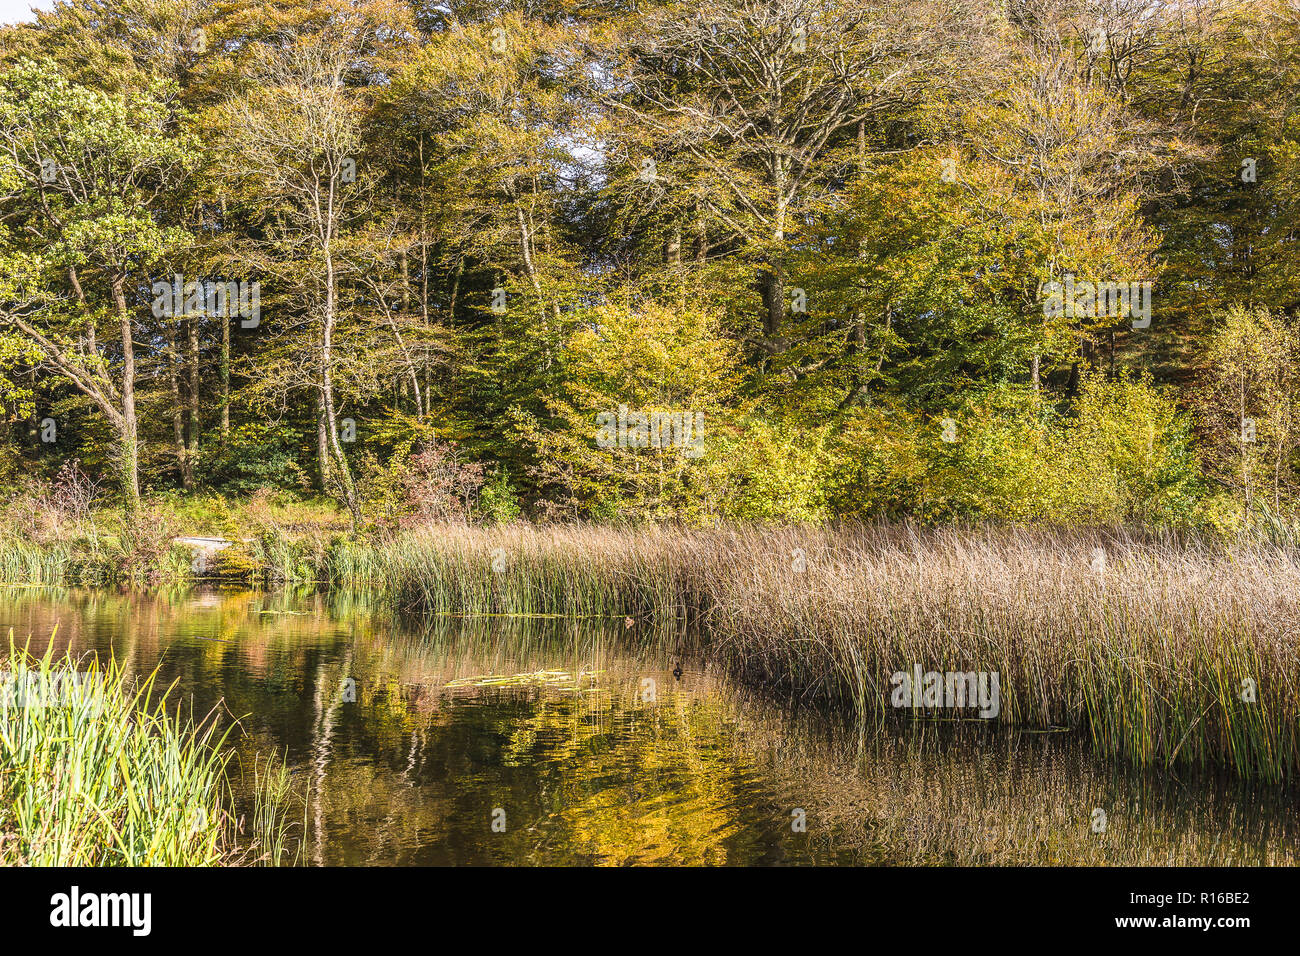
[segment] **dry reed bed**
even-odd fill
[[[921,670],[998,672],[1001,682],[999,725],[1085,728],[1099,752],[1141,763],[1217,765],[1270,779],[1290,777],[1300,766],[1300,656],[1300,566],[1296,552],[1125,532],[1028,529],[934,530],[882,525],[837,528],[616,529],[582,526],[433,527],[391,541],[372,562],[401,605],[427,612],[631,616],[646,626],[701,624],[706,651],[741,679],[796,700],[849,709],[864,719],[975,717],[973,710],[894,711],[890,705],[891,673]]]

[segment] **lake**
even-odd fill
[[[1078,733],[1020,733],[991,721],[896,721],[860,728],[787,707],[736,685],[692,652],[680,634],[647,634],[621,621],[533,619],[505,617],[402,619],[365,594],[205,588],[140,592],[0,587],[0,629],[42,651],[51,638],[76,654],[114,655],[140,677],[157,668],[187,712],[233,722],[235,806],[250,807],[239,772],[272,751],[286,754],[301,800],[295,832],[303,862],[315,865],[954,864],[1294,865],[1297,857],[1297,795],[1288,789],[1242,784],[1205,773],[1137,772],[1092,758]]]

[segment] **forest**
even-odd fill
[[[1290,530],[1296,508],[1300,282],[1300,6],[1290,0],[544,0],[529,2],[386,0],[73,0],[0,32],[0,470],[12,529],[112,511],[124,532],[174,522],[189,501],[254,502],[299,516],[325,509],[350,532],[382,533],[425,520],[818,523],[849,518]]]

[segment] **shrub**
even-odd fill
[[[1052,504],[1055,517],[1066,522],[1109,523],[1134,520],[1151,524],[1182,524],[1192,519],[1201,490],[1199,463],[1192,450],[1190,428],[1183,415],[1143,377],[1107,382],[1096,373],[1086,375],[1074,416],[1052,442],[1059,498]]]
[[[400,446],[386,465],[381,465],[371,456],[366,457],[359,487],[365,511],[377,527],[390,530],[431,521],[467,521],[475,511],[480,490],[485,482],[483,464],[466,461],[457,443],[431,437],[418,443],[408,442]]]
[[[483,484],[479,497],[479,509],[484,518],[495,523],[509,523],[520,518],[522,512],[517,490],[510,480],[507,470],[501,466]]]
[[[554,394],[545,396],[548,415],[543,417],[518,407],[511,411],[517,435],[532,454],[531,476],[558,513],[639,520],[698,519],[717,513],[726,484],[725,467],[739,377],[736,345],[721,331],[718,317],[702,309],[646,301],[634,305],[609,304],[586,310],[564,346],[564,380]],[[600,447],[599,433],[621,409],[628,415],[690,415],[691,440],[671,438],[659,446],[619,440],[610,447]]]
[[[721,504],[725,517],[740,520],[785,521],[800,523],[818,523],[829,517],[826,480],[833,467],[832,428],[801,428],[778,421],[747,419],[725,452],[728,459],[727,491]]]
[[[240,425],[232,429],[223,444],[216,446],[210,472],[212,484],[234,494],[253,491],[266,485],[307,490],[311,487],[311,479],[297,461],[296,435],[275,425],[254,422]]]
[[[1008,521],[1046,521],[1059,524],[1106,524],[1128,521],[1152,524],[1192,524],[1202,516],[1200,471],[1187,418],[1144,377],[1108,382],[1100,374],[1086,373],[1074,408],[1063,414],[1027,387],[1003,385],[974,394],[951,413],[926,417],[898,408],[867,409],[846,421],[829,478],[831,510],[843,515],[909,517],[927,522],[955,519],[994,519]]]

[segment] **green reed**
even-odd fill
[[[249,829],[251,843],[245,857],[260,865],[281,866],[289,855],[290,835],[295,825],[289,821],[289,809],[295,801],[292,777],[283,754],[273,753],[265,755],[259,754],[254,757],[252,769],[253,781],[254,807]],[[302,848],[300,842],[298,852],[291,862],[298,863]]]
[[[254,832],[246,842],[231,811],[231,791],[226,775],[230,752],[226,744],[231,728],[221,731],[214,712],[199,720],[169,712],[169,698],[175,686],[158,691],[156,671],[134,682],[118,662],[76,661],[69,656],[55,657],[52,648],[39,658],[14,645],[11,632],[9,653],[1,669],[7,672],[0,696],[0,863],[48,866],[190,866],[228,863],[279,862],[284,844],[287,777],[269,766],[257,791]],[[68,686],[67,677],[81,670],[81,683]]]

